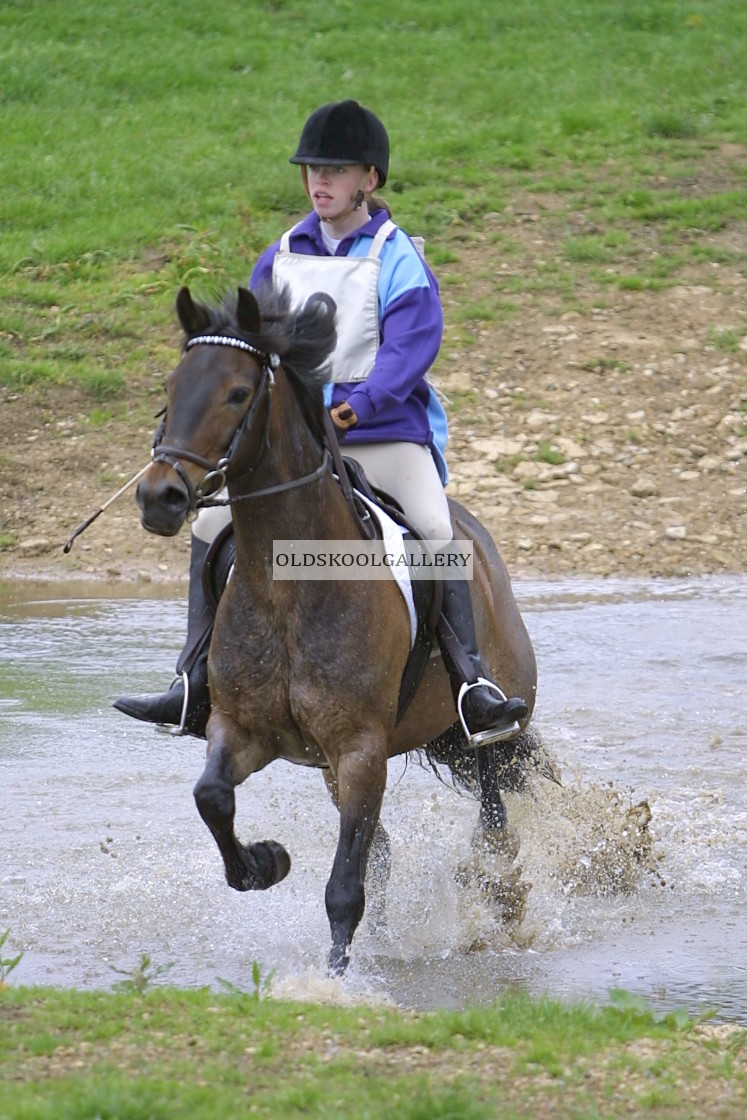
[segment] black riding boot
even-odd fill
[[[442,618],[437,633],[445,667],[448,673],[458,714],[470,746],[479,747],[509,738],[519,731],[519,722],[528,714],[528,705],[519,697],[507,698],[498,686],[488,679],[478,651],[468,582],[462,579],[444,580]]]
[[[203,568],[209,545],[192,536],[188,601],[187,639],[176,666],[177,675],[167,692],[152,695],[146,694],[119,697],[114,703],[115,708],[134,718],[161,725],[173,725],[181,732],[204,738],[210,707],[207,670],[208,651],[214,618],[214,611],[207,601],[203,587]]]

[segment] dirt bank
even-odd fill
[[[606,575],[695,575],[745,570],[745,458],[747,454],[747,278],[736,266],[706,264],[680,273],[680,284],[657,291],[629,291],[586,283],[575,299],[577,310],[561,310],[556,295],[521,295],[518,310],[507,321],[475,324],[470,339],[449,318],[465,300],[465,291],[443,286],[448,328],[438,380],[451,402],[450,490],[482,517],[495,536],[513,576]],[[187,539],[161,541],[141,531],[133,498],[128,494],[82,535],[69,557],[60,548],[74,528],[147,461],[152,431],[133,413],[151,386],[145,379],[131,385],[133,408],[98,426],[91,421],[91,403],[72,390],[57,388],[41,396],[2,391],[0,415],[1,558],[3,578],[169,580],[185,576]],[[505,279],[507,267],[486,234],[459,251],[459,269],[470,278],[470,298],[489,297]],[[547,232],[517,213],[514,234],[523,238],[523,274],[553,251]]]

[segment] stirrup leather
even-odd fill
[[[468,728],[463,711],[463,701],[468,692],[477,687],[483,686],[493,691],[502,702],[507,702],[508,698],[495,683],[483,677],[478,677],[476,681],[469,684],[463,683],[460,688],[457,698],[457,712],[468,744],[472,749],[484,746],[510,738],[516,734],[521,728],[517,720],[510,725],[500,729],[489,729],[473,733]]]

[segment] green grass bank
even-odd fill
[[[747,1099],[745,1031],[698,1025],[682,1014],[657,1018],[620,992],[606,1009],[510,995],[492,1007],[421,1015],[402,1014],[387,1008],[324,1006],[259,998],[260,992],[220,994],[159,988],[144,992],[86,993],[40,989],[9,989],[0,993],[0,1120],[223,1120],[230,1115],[273,1118],[316,1117],[332,1120],[482,1120],[550,1115],[560,1118],[633,1117],[742,1117]]]

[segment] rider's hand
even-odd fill
[[[346,401],[330,409],[330,416],[336,428],[345,431],[354,426],[358,423],[358,418],[351,406]]]

